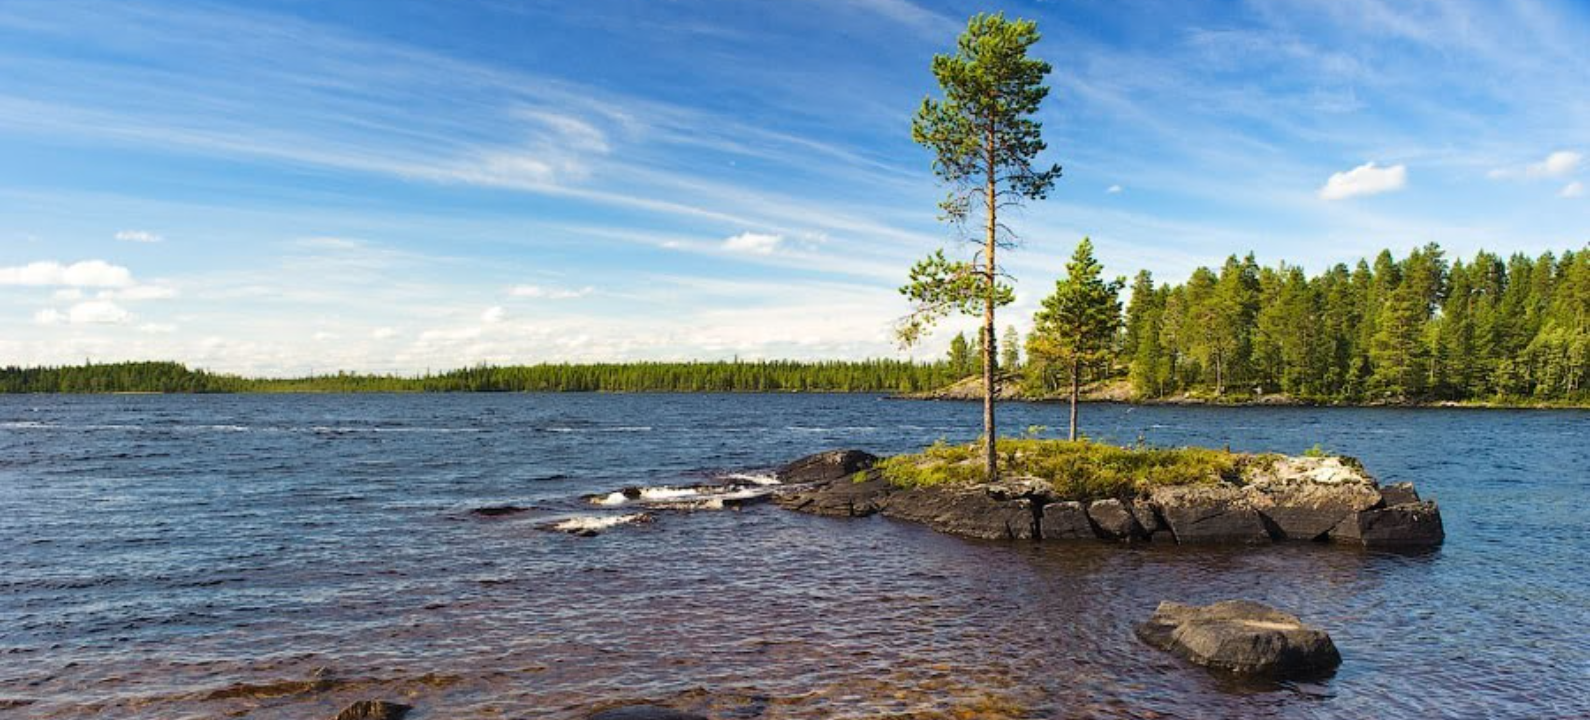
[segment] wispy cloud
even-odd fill
[[[1559,191],[1557,195],[1561,198],[1576,198],[1584,196],[1585,192],[1585,187],[1582,182],[1577,180],[1570,182]]]
[[[556,300],[563,300],[579,298],[587,296],[594,292],[594,287],[586,286],[574,289],[522,284],[510,288],[509,294],[514,297]]]
[[[1497,168],[1490,171],[1487,175],[1494,179],[1500,179],[1521,177],[1526,178],[1551,178],[1567,176],[1578,169],[1583,158],[1582,154],[1574,151],[1560,150],[1551,153],[1541,161],[1520,166]]]
[[[108,324],[118,324],[126,322],[132,317],[129,312],[112,302],[101,300],[91,300],[74,304],[64,312],[52,308],[38,311],[35,315],[35,322],[42,325],[68,324],[77,325]]]
[[[127,242],[146,243],[157,243],[163,241],[163,237],[158,234],[141,230],[123,230],[117,232],[114,237],[118,240]]]
[[[773,234],[746,232],[730,237],[723,241],[722,246],[726,251],[761,255],[769,255],[778,250],[784,241],[782,236]]]

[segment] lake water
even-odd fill
[[[832,446],[899,452],[939,439],[968,440],[980,427],[976,404],[902,402],[857,395],[0,396],[0,716],[36,718],[318,718],[362,697],[412,703],[412,718],[579,718],[607,702],[656,700],[721,718],[1590,718],[1590,412],[1085,406],[1084,426],[1102,440],[1298,453],[1316,444],[1359,457],[1382,482],[1411,481],[1442,506],[1448,541],[1436,552],[1405,556],[1302,543],[1256,550],[970,542],[881,518],[845,521],[790,513],[766,504],[735,510],[653,513],[655,519],[584,538],[539,529],[552,520],[635,511],[594,506],[581,497],[629,486],[695,483],[758,470]],[[1238,596],[1269,602],[1330,630],[1345,660],[1335,677],[1297,685],[1235,685],[1137,643],[1131,629],[1165,599],[1201,603]],[[1063,424],[1062,406],[1007,404],[1001,415],[1005,428]],[[519,515],[483,519],[469,510],[504,503],[533,508]]]

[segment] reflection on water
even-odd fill
[[[1297,452],[1315,444],[1360,456],[1383,481],[1411,480],[1442,502],[1449,541],[1435,553],[1398,555],[1303,544],[1256,550],[969,542],[883,519],[833,520],[766,507],[670,513],[587,538],[538,530],[554,518],[612,512],[582,498],[635,485],[687,484],[761,468],[815,449],[852,444],[887,453],[976,431],[978,407],[948,403],[885,402],[858,396],[471,396],[0,398],[0,694],[0,713],[39,718],[323,717],[356,698],[396,699],[417,706],[410,718],[579,717],[607,703],[652,699],[721,718],[1569,717],[1590,715],[1590,652],[1581,641],[1590,610],[1581,557],[1590,547],[1590,517],[1578,507],[1590,485],[1589,413],[1089,407],[1083,416],[1106,439]],[[1233,596],[1263,600],[1330,629],[1345,660],[1335,677],[1304,684],[1256,685],[1228,682],[1135,642],[1130,629],[1164,599],[1203,603]],[[1006,426],[1041,424],[1059,412],[1054,406],[1011,406]],[[468,510],[506,504],[529,511],[486,519]]]

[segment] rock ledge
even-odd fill
[[[797,460],[778,471],[784,484],[774,500],[787,509],[834,517],[884,516],[924,524],[942,532],[983,539],[1140,542],[1184,544],[1263,544],[1291,540],[1330,542],[1374,548],[1415,549],[1437,546],[1445,540],[1440,511],[1434,500],[1421,499],[1410,484],[1400,483],[1383,488],[1354,462],[1340,458],[1281,457],[1238,482],[1224,481],[1154,487],[1141,496],[1081,501],[1058,496],[1048,480],[1015,476],[992,484],[946,484],[906,488],[894,486],[875,468],[876,456],[857,450],[833,450]]]

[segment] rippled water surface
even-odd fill
[[[326,718],[352,699],[385,698],[415,705],[411,718],[578,718],[605,704],[652,699],[720,718],[1353,718],[1590,717],[1590,511],[1590,412],[1548,411],[1143,408],[1087,406],[1083,421],[1102,439],[1299,452],[1315,444],[1360,457],[1383,482],[1409,480],[1442,504],[1448,541],[1438,552],[1409,556],[1309,545],[1229,550],[969,542],[884,519],[836,520],[789,513],[765,503],[734,511],[653,511],[653,522],[617,526],[593,538],[541,530],[553,521],[636,512],[582,500],[627,486],[695,483],[761,470],[804,453],[843,445],[890,453],[976,433],[981,409],[971,404],[895,402],[868,396],[582,395],[246,396],[0,397],[0,716],[52,718]],[[1138,644],[1130,629],[1164,599],[1203,603],[1233,596],[1269,601],[1331,631],[1345,659],[1338,674],[1317,682],[1271,686],[1235,685]],[[1059,406],[1008,405],[1004,427],[1062,423]],[[486,519],[469,510],[511,504],[530,511]]]

